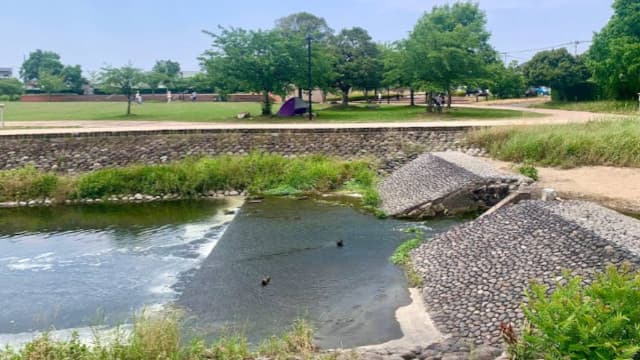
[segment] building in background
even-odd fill
[[[0,67],[0,79],[4,79],[11,78],[12,76],[12,68],[6,67]]]

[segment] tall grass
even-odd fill
[[[639,110],[639,106],[638,101],[634,100],[606,100],[604,101],[567,102],[549,102],[541,104],[535,104],[531,107],[578,111],[585,111],[601,113],[626,114],[637,114]]]
[[[298,320],[280,336],[274,336],[261,344],[257,351],[252,351],[250,345],[245,337],[238,335],[224,336],[208,344],[203,339],[194,339],[187,343],[182,337],[180,316],[176,313],[171,312],[163,314],[149,315],[144,314],[135,318],[132,330],[127,334],[117,328],[112,335],[107,333],[108,339],[103,339],[96,333],[91,343],[83,342],[75,332],[68,340],[55,340],[46,332],[19,349],[8,347],[0,350],[0,360],[103,360],[111,359],[134,360],[160,359],[187,360],[212,359],[217,360],[236,360],[253,359],[263,356],[273,359],[329,359],[331,355],[318,354],[313,343],[313,332],[310,324],[303,320]]]
[[[534,162],[540,165],[561,167],[565,168],[588,165],[597,165],[635,167],[640,167],[640,119],[627,119],[621,120],[594,121],[580,124],[544,125],[521,127],[499,128],[492,128],[475,131],[470,133],[467,138],[468,143],[487,149],[492,156],[501,160],[517,162]]]
[[[0,171],[0,200],[27,200],[37,198],[53,197],[57,193],[59,198],[106,198],[113,195],[142,193],[155,196],[169,194],[174,194],[187,197],[219,190],[246,190],[250,192],[277,195],[290,195],[309,192],[328,192],[338,190],[346,186],[351,190],[363,194],[365,205],[378,206],[379,199],[376,190],[376,176],[375,167],[372,161],[364,160],[347,161],[325,156],[311,156],[292,158],[262,153],[252,153],[246,156],[221,156],[182,160],[163,165],[135,165],[126,167],[104,169],[80,175],[74,178],[50,173],[43,173],[31,167],[16,170]]]

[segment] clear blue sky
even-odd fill
[[[404,38],[424,11],[429,10],[433,5],[451,2],[446,0],[338,0],[276,1],[254,0],[186,0],[182,1],[150,0],[7,0],[0,2],[0,67],[9,66],[17,73],[24,56],[36,49],[52,50],[60,54],[64,64],[80,64],[85,71],[98,70],[105,65],[119,66],[131,61],[139,68],[150,69],[156,59],[171,59],[179,62],[184,70],[199,70],[197,57],[210,46],[210,39],[201,30],[215,30],[218,25],[248,28],[271,28],[277,18],[299,11],[306,11],[325,18],[334,30],[355,26],[366,28],[375,40],[383,42]],[[538,48],[579,40],[591,40],[594,31],[599,31],[611,16],[613,0],[479,0],[480,5],[488,14],[488,28],[493,33],[491,42],[498,51],[513,51]],[[518,60],[525,61],[534,53],[516,53]],[[581,52],[589,45],[581,45]]]

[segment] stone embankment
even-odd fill
[[[566,269],[588,280],[608,265],[629,262],[636,266],[640,265],[640,221],[617,213],[595,204],[579,201],[560,202],[531,200],[507,207],[469,223],[454,228],[427,241],[411,254],[415,269],[424,279],[423,296],[432,320],[439,331],[463,342],[501,347],[500,322],[522,325],[524,317],[520,307],[524,299],[524,292],[532,280],[546,284],[553,288],[554,284],[562,279],[562,270]]]
[[[443,215],[453,215],[491,207],[503,199],[522,184],[532,182],[527,177],[498,172],[489,164],[481,160],[459,152],[439,152],[421,155],[416,160],[409,162],[384,180],[379,187],[382,204],[381,208],[389,215],[398,217],[421,218]]]
[[[224,155],[245,155],[253,150],[290,156],[321,154],[346,158],[373,157],[381,160],[382,172],[391,172],[416,155],[428,151],[461,150],[475,155],[482,154],[483,150],[467,147],[464,142],[464,134],[472,127],[383,127],[334,128],[295,129],[280,128],[266,129],[232,129],[129,131],[64,134],[0,135],[0,170],[17,168],[27,165],[32,165],[41,170],[63,173],[77,173],[108,167],[116,167],[134,164],[160,164],[189,157]]]

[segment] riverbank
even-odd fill
[[[242,194],[297,195],[313,192],[330,192],[343,189],[362,195],[363,205],[377,207],[378,197],[375,187],[376,181],[376,167],[372,160],[355,160],[349,161],[323,156],[305,156],[293,158],[261,153],[252,153],[245,156],[222,156],[183,160],[160,165],[136,165],[118,168],[102,169],[73,176],[41,171],[29,166],[20,169],[0,171],[0,199],[4,207],[48,205],[56,203],[82,203],[168,200],[182,198],[234,196]]]

